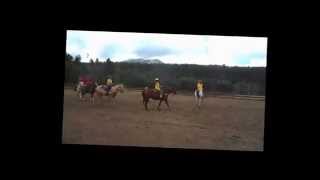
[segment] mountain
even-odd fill
[[[121,62],[134,63],[150,64],[162,64],[164,63],[160,60],[156,59],[129,59]]]

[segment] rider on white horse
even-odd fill
[[[202,80],[198,80],[196,84],[195,91],[195,96],[197,103],[198,101],[198,105],[200,108],[201,100],[203,98],[204,94],[203,92],[204,88],[203,82]]]
[[[79,78],[79,82],[75,90],[76,90],[81,100],[84,94],[89,92],[90,91],[90,87],[94,84],[94,80],[88,76],[80,76]]]
[[[110,76],[107,77],[106,85],[106,89],[105,89],[107,93],[108,94],[109,94],[109,90],[110,91],[113,84],[112,79],[112,77]]]

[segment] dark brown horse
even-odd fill
[[[159,100],[160,101],[158,105],[157,109],[160,110],[160,106],[163,100],[166,104],[170,111],[170,107],[168,103],[168,98],[169,94],[176,94],[176,90],[172,88],[163,88],[163,94],[161,98],[160,97],[160,93],[155,91],[151,88],[145,87],[146,88],[142,91],[143,103],[144,105],[146,110],[148,110],[148,103],[150,98],[155,100]]]

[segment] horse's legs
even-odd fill
[[[159,100],[161,101],[159,103],[157,109],[160,110],[160,107],[163,100]]]
[[[81,98],[79,98],[83,101],[87,100],[85,99],[86,97],[85,98],[85,93],[82,93],[80,94]]]
[[[147,107],[149,99],[147,99],[144,101],[145,109],[146,110],[148,111],[148,105]]]
[[[196,106],[199,107],[199,97],[195,96],[195,98]]]
[[[198,106],[200,109],[202,98],[203,97],[199,97],[198,100]]]
[[[117,91],[114,95],[113,93],[112,99],[113,97],[113,103],[116,104],[116,99],[115,98],[117,94]]]
[[[115,105],[116,101],[115,103],[115,96],[112,96],[111,99],[112,104]]]
[[[171,109],[168,103],[168,101],[169,100],[165,99],[165,102],[169,110],[171,111]]]
[[[102,104],[103,104],[104,100],[103,102],[103,94],[100,94],[99,97],[99,103]]]
[[[111,103],[112,99],[111,94],[109,94],[108,97],[108,102]]]
[[[79,92],[79,95],[81,101],[82,99],[82,92]]]
[[[145,98],[143,96],[142,102],[144,106],[145,104]]]
[[[94,97],[96,93],[94,93],[96,92],[92,93],[90,99],[93,105],[94,103]]]
[[[195,91],[195,100],[197,106],[199,102],[199,99],[197,91]]]
[[[94,97],[92,96],[90,96],[90,101],[93,105],[94,103]]]

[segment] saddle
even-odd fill
[[[161,98],[166,94],[164,92],[160,93],[162,92],[155,89],[153,89],[153,92],[158,94],[160,99]]]
[[[198,90],[196,90],[196,94],[199,99],[200,95],[200,94]]]
[[[109,95],[110,91],[112,87],[113,86],[104,86],[104,90],[106,91],[106,95]]]

